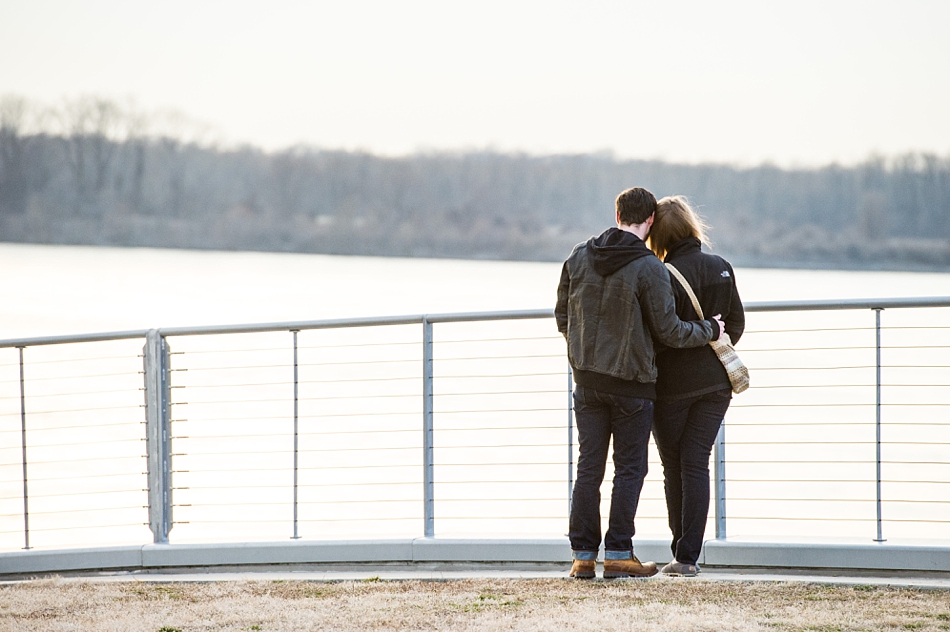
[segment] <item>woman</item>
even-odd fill
[[[653,432],[663,465],[665,488],[674,559],[661,570],[667,575],[694,576],[700,571],[697,562],[703,542],[710,500],[709,458],[712,447],[731,400],[732,390],[726,371],[710,346],[684,349],[665,349],[657,355],[658,377]],[[681,195],[659,200],[649,239],[649,246],[659,258],[676,267],[689,283],[697,297],[704,314],[721,314],[732,343],[739,341],[744,329],[744,310],[736,287],[733,267],[721,257],[701,252],[701,245],[707,242],[705,224]],[[678,280],[671,275],[677,314],[682,321],[699,319],[688,295]]]

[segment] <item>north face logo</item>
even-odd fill
[[[730,274],[728,270],[724,270],[721,272],[721,276],[724,278],[729,278],[730,276]]]

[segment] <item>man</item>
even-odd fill
[[[623,191],[616,200],[616,227],[575,247],[562,269],[555,311],[558,329],[567,339],[568,357],[575,381],[574,408],[580,449],[570,517],[570,534],[573,562],[571,578],[593,579],[601,537],[600,488],[604,476],[609,442],[613,436],[614,474],[609,523],[605,539],[604,578],[648,577],[657,573],[655,562],[640,563],[633,551],[634,519],[647,467],[648,442],[652,424],[657,372],[654,361],[654,339],[672,348],[703,346],[721,335],[724,326],[717,316],[710,320],[683,322],[677,317],[668,271],[644,243],[652,224],[657,202],[652,193],[640,187]]]

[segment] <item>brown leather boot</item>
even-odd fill
[[[631,554],[630,558],[626,559],[604,559],[604,571],[603,575],[604,579],[611,579],[632,577],[635,578],[643,578],[650,577],[657,574],[658,570],[656,564],[652,561],[641,563],[636,556]]]
[[[570,577],[576,579],[591,579],[595,578],[596,560],[582,560],[574,559],[573,562]]]

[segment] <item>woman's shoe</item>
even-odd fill
[[[671,576],[694,577],[698,575],[700,571],[699,566],[695,564],[687,564],[679,562],[674,559],[674,560],[664,566],[661,571],[663,574]]]

